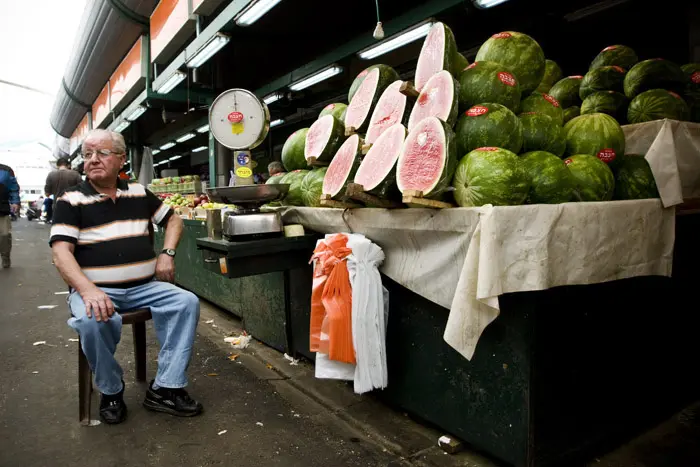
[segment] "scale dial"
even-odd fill
[[[217,141],[229,149],[238,150],[254,149],[264,141],[269,131],[270,117],[269,110],[266,104],[262,102],[251,92],[243,89],[230,89],[219,95],[212,104],[209,110],[209,118],[210,130]]]

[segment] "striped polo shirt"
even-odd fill
[[[50,240],[51,245],[58,240],[75,244],[74,255],[85,276],[97,285],[105,287],[126,288],[143,284],[152,280],[155,272],[156,260],[151,233],[151,223],[164,226],[174,211],[142,185],[119,180],[115,201],[105,194],[98,193],[88,181],[66,190],[55,204]]]

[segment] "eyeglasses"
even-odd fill
[[[108,150],[110,149],[96,149],[92,150],[88,149],[82,151],[82,156],[85,161],[89,160],[93,155],[97,155],[100,159],[104,159],[108,157],[113,154],[117,154],[118,155],[123,153]]]

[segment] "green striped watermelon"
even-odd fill
[[[345,128],[342,122],[331,114],[318,118],[306,132],[305,149],[304,154],[308,164],[321,163],[329,163],[336,151],[345,140]]]
[[[281,173],[283,174],[278,174],[270,176],[266,182],[266,184],[277,184],[281,183],[281,179],[287,174],[285,173]]]
[[[567,143],[566,154],[571,156],[585,154],[596,157],[609,164],[614,164],[617,159],[625,153],[625,138],[624,133],[618,122],[612,117],[603,113],[580,115],[569,121],[564,127],[565,136]]]
[[[522,33],[510,31],[505,31],[494,35],[481,46],[476,56],[476,61],[493,61],[506,66],[514,73],[523,94],[527,95],[536,89],[542,80],[545,70],[545,58],[541,46],[531,37]]]
[[[580,115],[580,110],[581,110],[579,106],[573,106],[566,108],[564,111],[564,124],[565,124],[574,118]]]
[[[285,175],[280,181],[280,184],[288,184],[290,185],[288,193],[282,201],[282,205],[304,206],[303,192],[301,188],[301,184],[305,177],[311,171],[307,170],[294,170]]]
[[[343,103],[331,103],[326,106],[319,114],[319,118],[329,114],[333,115],[340,120],[344,121],[347,109],[347,105]]]
[[[327,167],[312,169],[302,180],[300,187],[302,199],[305,206],[310,207],[320,207],[320,199],[322,192],[323,182],[327,169]]]
[[[630,102],[628,112],[628,119],[630,123],[639,123],[661,119],[684,120],[688,120],[690,116],[690,111],[688,106],[684,100],[676,93],[662,89],[654,89],[642,93],[638,95]]]
[[[306,136],[310,128],[303,128],[296,131],[289,136],[285,142],[281,154],[281,159],[285,169],[289,172],[295,170],[307,168],[307,163],[305,155]]]
[[[514,112],[518,110],[521,98],[521,91],[517,80],[509,69],[501,64],[489,61],[478,61],[467,67],[461,74],[459,80],[460,84],[459,101],[460,109],[465,110],[482,103],[495,103],[503,105]]]
[[[465,56],[460,53],[456,53],[455,56],[453,71],[453,75],[456,77],[459,77],[462,71],[466,69],[469,64],[468,60]]]
[[[627,70],[631,68],[639,61],[637,55],[633,49],[627,46],[621,45],[613,45],[605,48],[596,56],[590,66],[590,70],[605,66],[619,66]]]
[[[549,92],[549,94],[557,100],[564,109],[574,106],[580,106],[581,102],[581,98],[579,96],[581,83],[583,79],[583,76],[570,76],[560,80],[553,85]]]
[[[644,156],[638,155],[624,155],[615,171],[615,182],[614,199],[623,200],[655,198],[659,198],[659,194],[652,171]]]
[[[525,98],[521,103],[521,109],[523,113],[535,112],[544,114],[549,116],[559,125],[563,125],[563,111],[558,101],[550,95],[537,93],[536,92]]]
[[[459,58],[455,39],[454,35],[449,27],[441,22],[437,22],[432,26],[425,39],[420,52],[416,67],[415,78],[415,87],[420,92],[431,77],[441,71],[445,70],[451,73],[456,77],[459,75],[457,68],[465,63]]]
[[[555,61],[547,59],[545,62],[545,71],[542,79],[536,90],[537,92],[544,93],[549,93],[550,90],[555,83],[562,79],[563,74],[561,69]]]
[[[563,203],[571,201],[573,193],[573,179],[569,170],[563,160],[551,153],[544,151],[534,151],[525,153],[521,157],[525,170],[530,178],[531,184],[527,200],[527,204],[554,204]]]
[[[662,59],[653,59],[640,62],[633,66],[626,75],[624,81],[624,92],[627,97],[631,99],[635,97],[642,92],[653,89],[665,89],[680,93],[684,91],[685,83],[685,75],[679,66],[670,61]]]
[[[523,143],[523,129],[517,116],[505,106],[493,103],[484,103],[473,107],[459,117],[456,128],[458,154],[462,156],[477,148],[487,146],[501,147],[516,153],[520,151]]]
[[[496,206],[519,205],[523,204],[528,196],[530,185],[530,180],[522,162],[516,154],[505,149],[494,147],[484,147],[472,151],[461,159],[455,173],[453,183],[455,200],[461,207],[480,206],[488,204]]]
[[[627,109],[629,101],[625,95],[619,92],[611,91],[600,91],[592,94],[585,98],[581,106],[580,114],[603,113],[608,114],[614,118],[620,123],[624,123],[627,119]]]
[[[572,176],[574,188],[573,191],[573,199],[577,201],[606,201],[611,200],[614,192],[615,179],[612,171],[609,166],[597,158],[586,154],[571,156],[564,161]]]
[[[369,73],[371,71],[376,68],[379,68],[381,77],[383,81],[389,81],[389,83],[399,79],[399,75],[393,68],[388,65],[380,64],[372,65],[360,72],[351,85],[348,94],[348,102],[351,102],[355,94],[360,87],[362,83]]]
[[[593,69],[587,73],[581,83],[579,96],[582,101],[592,94],[599,91],[614,91],[623,92],[623,84],[626,73],[625,69],[619,66],[606,66]]]
[[[522,126],[523,136],[522,152],[541,151],[545,151],[554,154],[559,157],[563,156],[566,146],[566,142],[563,128],[550,117],[544,114],[534,112],[520,115],[520,121]]]

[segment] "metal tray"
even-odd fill
[[[250,185],[227,187],[217,187],[207,188],[207,194],[210,200],[214,202],[226,204],[247,205],[262,204],[279,199],[285,195],[289,190],[290,184],[276,184],[264,185]]]

